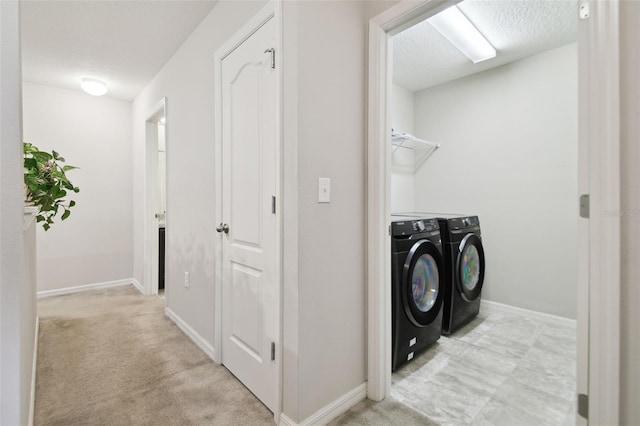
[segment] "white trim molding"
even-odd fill
[[[131,285],[135,286],[134,279],[130,278],[124,279],[83,285],[50,290],[44,290],[37,293],[38,298],[50,297],[86,291],[98,289],[102,289],[116,287]]]
[[[28,423],[29,426],[33,426],[34,422],[35,406],[36,380],[37,356],[38,351],[39,331],[39,316],[36,316],[35,326],[34,345],[32,364],[32,377],[31,382],[30,403]]]
[[[282,413],[281,413],[278,424],[280,426],[297,426],[297,423],[288,417],[286,414]]]
[[[590,1],[590,17],[580,21],[579,45],[584,42],[584,48],[579,51],[587,56],[580,72],[584,74],[584,86],[580,87],[579,99],[585,105],[579,120],[579,127],[585,130],[580,136],[586,138],[589,160],[588,167],[590,203],[588,225],[589,230],[588,301],[588,368],[589,424],[619,424],[620,360],[620,297],[621,291],[620,216],[609,214],[620,210],[620,132],[619,2],[613,1]]]
[[[144,288],[140,282],[137,279],[133,278],[131,280],[132,285],[142,294],[145,295]]]
[[[577,320],[568,318],[531,310],[504,304],[483,299],[482,300],[480,309],[487,308],[488,310],[525,317],[531,319],[552,324],[576,327]]]
[[[157,212],[158,176],[158,162],[157,158],[158,140],[158,123],[161,117],[165,117],[165,133],[170,125],[167,108],[167,97],[162,97],[148,114],[144,122],[145,130],[145,168],[143,221],[144,225],[144,270],[142,282],[143,294],[148,295],[158,294],[159,270],[159,247],[158,220],[155,216]],[[165,143],[168,147],[169,143],[168,139],[165,135]],[[168,228],[168,215],[165,220]]]
[[[365,382],[325,406],[301,422],[297,424],[283,413],[280,415],[278,424],[284,426],[302,426],[323,425],[327,424],[338,417],[363,400],[367,398],[367,383]]]
[[[36,216],[38,213],[38,207],[34,206],[25,206],[24,208],[24,212],[23,231],[26,231],[34,220]]]
[[[368,399],[379,401],[390,395],[391,387],[391,295],[387,288],[391,279],[390,237],[387,231],[390,217],[390,143],[391,129],[389,107],[392,73],[392,59],[391,36],[438,12],[457,1],[427,0],[419,4],[414,1],[403,1],[388,9],[372,19],[369,24],[368,107],[367,184],[367,251],[368,361],[367,373],[368,381]]]
[[[209,343],[180,317],[174,312],[170,308],[165,308],[165,313],[184,333],[188,337],[208,356],[213,360],[215,359],[215,350],[213,346]]]

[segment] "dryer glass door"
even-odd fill
[[[429,240],[419,240],[411,248],[404,264],[402,284],[403,304],[408,318],[417,326],[427,326],[436,318],[442,303],[442,297],[440,281],[442,266],[442,256],[437,246]]]
[[[476,299],[480,296],[484,278],[485,267],[485,263],[483,247],[480,238],[474,234],[470,233],[464,237],[459,246],[459,252],[456,267],[456,283],[458,290],[467,301],[472,301]]]

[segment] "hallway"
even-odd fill
[[[40,299],[38,305],[40,320],[36,384],[35,425],[197,425],[274,424],[272,413],[222,366],[214,363],[164,314],[164,300],[158,297],[144,297],[132,286],[127,286]]]

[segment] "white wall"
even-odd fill
[[[339,2],[311,1],[298,3],[298,94],[299,238],[299,420],[304,418],[366,381],[366,372],[365,203],[365,186],[366,48],[365,1]],[[317,204],[317,177],[331,177],[331,204]]]
[[[418,211],[475,214],[480,217],[487,265],[483,298],[501,303],[575,319],[577,288],[577,51],[574,43],[488,71],[416,93],[415,118],[415,133],[422,138],[442,141],[442,147],[425,164],[416,175],[415,192],[415,206]]]
[[[69,171],[67,176],[81,191],[71,196],[77,203],[68,219],[63,222],[55,221],[50,230],[46,232],[38,225],[38,291],[50,290],[130,278],[133,276],[132,261],[132,204],[131,103],[104,97],[94,97],[79,91],[73,91],[34,84],[25,82],[23,86],[24,106],[24,139],[46,151],[54,149],[66,159],[67,163],[81,168]]]
[[[621,354],[620,425],[640,425],[640,365],[639,359],[640,349],[640,310],[636,307],[640,297],[640,289],[637,278],[640,274],[640,245],[637,237],[640,233],[640,175],[638,167],[640,160],[640,147],[638,143],[640,139],[640,85],[638,78],[640,71],[640,53],[638,49],[640,13],[640,2],[620,2],[621,52],[621,196],[621,210],[629,213],[621,217]]]
[[[23,189],[20,50],[19,2],[0,2],[0,425],[27,425],[29,420],[36,312],[32,262],[30,238],[25,246],[23,230]]]
[[[402,147],[398,148],[393,147],[391,161],[391,213],[414,212],[414,153],[412,149]],[[404,88],[394,84],[392,90],[390,108],[390,116],[392,129],[398,132],[414,134],[414,93]]]

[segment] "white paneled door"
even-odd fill
[[[278,399],[277,365],[274,360],[278,329],[277,215],[274,209],[277,186],[276,129],[276,76],[273,63],[275,31],[274,19],[272,17],[222,60],[221,72],[222,84],[222,222],[218,228],[222,235],[222,363],[273,412]]]

